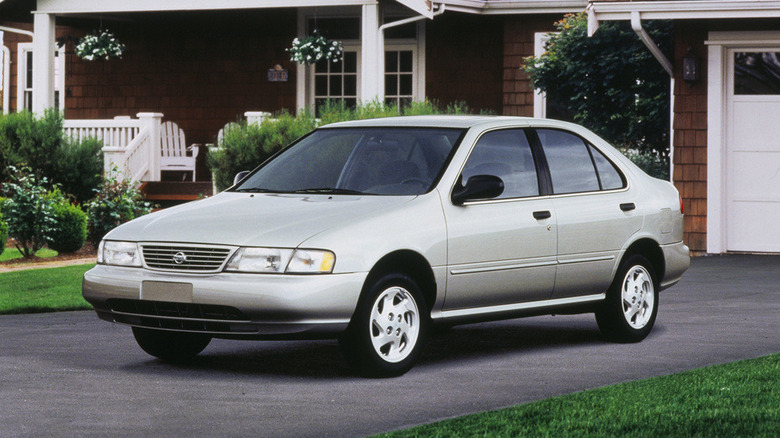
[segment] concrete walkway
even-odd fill
[[[91,311],[48,314],[0,316],[0,437],[136,437],[140,436],[191,437],[357,437],[608,385],[780,352],[780,256],[733,256],[696,258],[680,284],[662,293],[656,329],[640,344],[613,344],[602,341],[592,315],[540,317],[459,327],[433,339],[418,366],[400,378],[377,380],[361,379],[350,374],[334,341],[283,342],[248,342],[216,340],[190,365],[176,366],[150,358],[136,346],[129,328],[100,321]]]

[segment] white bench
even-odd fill
[[[192,171],[192,181],[195,181],[196,165],[196,159],[199,152],[199,145],[193,145],[187,146],[185,138],[184,131],[180,129],[176,123],[169,121],[161,124],[161,148],[160,171]]]

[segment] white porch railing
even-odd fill
[[[127,178],[136,181],[160,181],[160,129],[163,113],[137,113],[137,120],[124,116],[109,120],[64,120],[64,134],[78,141],[88,137],[94,137],[103,142],[104,164],[104,169],[107,174],[113,173],[115,166],[123,178]]]

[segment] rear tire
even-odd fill
[[[596,319],[599,327],[604,337],[612,341],[624,343],[638,342],[647,337],[654,325],[658,310],[658,291],[656,277],[652,265],[643,255],[632,255],[623,261],[612,284],[607,292],[605,300],[596,312]]]
[[[132,327],[133,334],[139,346],[147,353],[168,362],[185,362],[191,359],[204,350],[211,340],[210,336],[204,334],[167,331],[150,329],[137,327]]]
[[[430,326],[428,310],[419,287],[413,279],[401,273],[392,273],[384,276],[371,284],[367,292],[361,297],[351,322],[346,332],[339,341],[345,358],[353,370],[366,377],[392,377],[402,375],[412,368],[419,355]]]

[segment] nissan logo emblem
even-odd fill
[[[183,252],[177,252],[177,253],[173,255],[173,261],[178,265],[183,263],[187,261],[187,257],[185,253]]]

